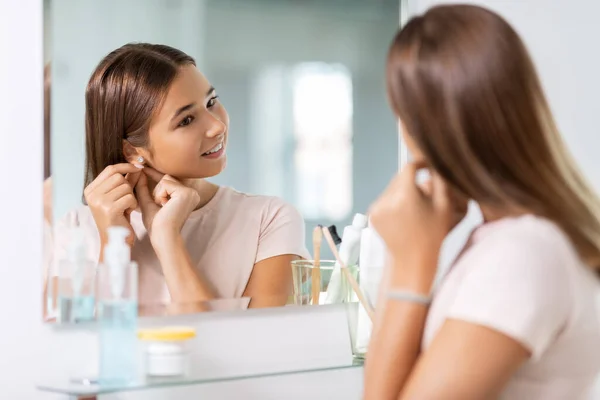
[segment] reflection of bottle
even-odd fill
[[[98,319],[100,334],[100,384],[113,385],[125,384],[135,379],[136,369],[137,292],[137,264],[130,262],[130,249],[126,242],[129,230],[122,227],[109,227],[108,232],[108,242],[104,254],[104,265],[100,267],[98,279]]]
[[[371,305],[376,306],[379,288],[385,266],[386,250],[385,244],[377,232],[370,225],[363,230],[361,236],[359,271],[360,286],[367,299]],[[372,329],[372,324],[364,308],[359,304],[358,314],[356,344],[354,353],[359,356],[364,355],[366,352],[370,338]]]
[[[366,227],[367,223],[367,218],[364,214],[356,213],[353,219],[352,225],[346,226],[343,231],[342,240],[339,250],[339,254],[340,258],[345,264],[349,268],[356,266],[359,258],[361,234],[362,229]],[[339,303],[348,301],[351,297],[352,292],[348,282],[342,278],[342,272],[338,263],[336,262],[327,290],[326,304]]]
[[[92,269],[89,264],[86,257],[86,244],[83,229],[79,227],[71,229],[69,237],[68,252],[68,256],[66,260],[62,260],[59,269],[58,317],[60,322],[76,322],[89,321],[93,320],[94,316],[95,297],[94,297]]]

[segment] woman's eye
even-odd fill
[[[193,120],[194,118],[192,116],[188,116],[182,120],[179,125],[181,127],[189,125]]]
[[[218,97],[219,96],[215,96],[213,97],[208,101],[207,106],[208,108],[212,107],[216,104]]]

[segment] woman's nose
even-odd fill
[[[225,133],[227,127],[225,123],[212,114],[210,116],[207,122],[206,132],[205,133],[207,137],[212,138],[221,135]]]

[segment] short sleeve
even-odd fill
[[[292,206],[277,198],[272,198],[264,215],[261,224],[261,229],[255,263],[272,257],[289,254],[296,255],[306,259],[311,258],[305,246],[305,223],[299,212]]]
[[[572,298],[570,294],[569,273],[570,264],[575,259],[571,252],[571,248],[566,238],[558,229],[545,226],[544,231],[536,230],[527,230],[515,232],[505,232],[475,245],[468,259],[474,264],[463,279],[458,289],[458,294],[450,308],[447,317],[488,327],[504,334],[520,343],[530,351],[534,360],[542,355],[567,322]]]

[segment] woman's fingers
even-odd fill
[[[154,193],[154,200],[157,204],[164,205],[169,200],[168,183],[164,181],[160,181],[155,188]]]
[[[117,174],[124,175],[128,173],[132,173],[139,172],[141,169],[132,164],[128,163],[121,163],[108,166],[103,170],[85,190],[88,193],[93,191],[108,178],[112,176]]]
[[[151,167],[144,167],[144,172],[148,178],[157,183],[161,181],[165,175],[165,174],[159,172],[153,168]]]
[[[419,168],[417,164],[412,162],[406,164],[402,169],[400,173],[400,185],[405,189],[412,188],[416,183],[416,178]]]
[[[133,173],[129,173],[125,175],[125,177],[126,181],[130,184],[131,188],[134,188],[136,185],[142,172],[141,170],[138,171]]]
[[[151,205],[155,204],[149,192],[148,183],[148,179],[144,172],[142,173],[139,178],[137,182],[135,187],[135,191],[138,201],[143,213],[146,211],[149,204]]]
[[[429,197],[431,197],[433,192],[433,183],[431,178],[429,178],[423,182],[419,183],[418,184],[422,192]]]
[[[113,189],[109,192],[106,194],[106,198],[111,201],[116,201],[122,197],[126,196],[128,194],[133,194],[133,190],[131,186],[130,186],[128,182],[126,182],[122,184]]]
[[[114,206],[116,211],[128,214],[133,211],[138,207],[138,202],[135,196],[131,193],[120,198],[114,202]]]
[[[93,193],[98,195],[102,195],[107,194],[116,188],[120,186],[128,183],[124,176],[118,174],[114,174],[106,179],[97,186]]]

